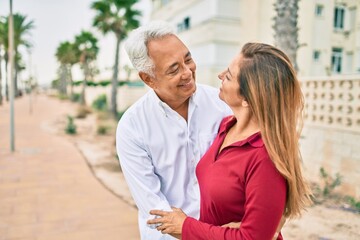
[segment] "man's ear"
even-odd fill
[[[139,76],[145,84],[149,86],[149,87],[153,89],[155,88],[154,79],[148,74],[144,72],[139,72]]]

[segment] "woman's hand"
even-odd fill
[[[221,227],[227,228],[226,227],[230,228],[234,228],[239,229],[241,224],[241,222],[230,222],[230,223],[222,225]]]
[[[184,222],[187,216],[181,209],[172,207],[172,212],[165,211],[159,210],[151,210],[150,213],[152,215],[157,215],[158,217],[159,218],[152,219],[147,221],[148,224],[161,224],[161,225],[157,227],[157,230],[162,232],[164,234],[169,234],[177,238],[181,238],[182,228]]]

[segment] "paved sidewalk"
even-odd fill
[[[137,211],[110,192],[94,177],[85,160],[74,145],[65,138],[52,133],[48,123],[72,111],[70,104],[40,95],[33,99],[33,113],[29,114],[29,98],[26,96],[17,100],[15,104],[16,134],[16,153],[10,153],[9,134],[9,105],[0,106],[0,240],[56,240],[60,239],[73,240],[113,240],[134,240],[139,239],[137,224]]]

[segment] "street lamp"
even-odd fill
[[[12,0],[9,0],[10,2],[9,27],[9,54],[8,52],[9,60],[9,72],[8,70],[10,85],[10,142],[11,152],[15,152],[15,148],[14,119],[14,90],[15,92],[14,85],[14,42],[13,21],[12,4]]]

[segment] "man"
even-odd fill
[[[195,172],[196,165],[216,136],[220,122],[224,117],[231,114],[230,109],[219,98],[217,89],[195,83],[195,75],[196,65],[192,58],[190,51],[167,24],[159,22],[155,22],[148,25],[140,27],[131,34],[125,45],[126,50],[134,66],[138,70],[140,78],[152,89],[126,111],[119,122],[116,137],[117,150],[123,172],[133,197],[139,210],[139,224],[141,239],[174,239],[168,235],[163,235],[155,229],[147,225],[146,221],[151,217],[149,212],[153,209],[171,210],[171,206],[182,208],[189,216],[199,218],[199,189]]]

